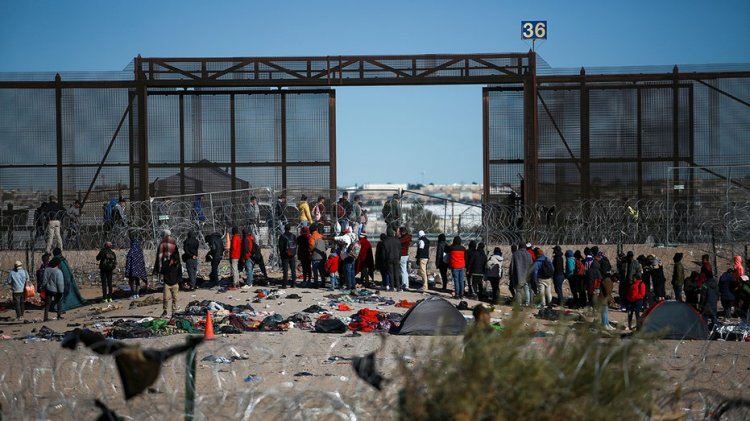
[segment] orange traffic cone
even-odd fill
[[[214,330],[211,313],[210,310],[207,310],[207,314],[206,321],[204,329],[204,339],[207,340],[211,340],[215,339]]]

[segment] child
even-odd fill
[[[640,312],[642,308],[644,299],[646,295],[646,288],[641,278],[634,278],[633,282],[630,287],[627,298],[628,302],[628,330],[632,330],[632,322],[633,316],[635,313],[636,321],[640,318]]]
[[[338,278],[339,262],[339,257],[337,253],[335,248],[333,248],[325,264],[325,268],[326,272],[330,275],[331,286],[330,291],[336,290]]]

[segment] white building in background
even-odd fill
[[[403,190],[407,189],[408,184],[399,184],[401,183],[393,184],[387,183],[383,184],[375,183],[369,184],[363,184],[359,189],[365,191],[372,190],[370,191],[377,190]]]

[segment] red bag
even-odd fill
[[[25,284],[24,291],[24,299],[30,299],[35,297],[36,293],[35,287],[34,287],[33,283],[27,281]]]

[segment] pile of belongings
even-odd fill
[[[737,324],[725,324],[718,326],[714,329],[714,335],[716,339],[742,341],[746,341],[750,342],[750,323],[744,322]]]
[[[104,332],[107,337],[115,339],[147,338],[179,334],[194,333],[194,324],[191,319],[179,318],[174,318],[170,320],[150,318],[146,318],[137,321],[121,319],[114,321],[111,327]]]
[[[393,328],[399,326],[402,315],[397,313],[390,313],[382,312],[365,308],[361,310],[352,316],[352,322],[350,322],[348,326],[350,330],[361,332],[370,332],[378,330],[384,331],[388,331]]]

